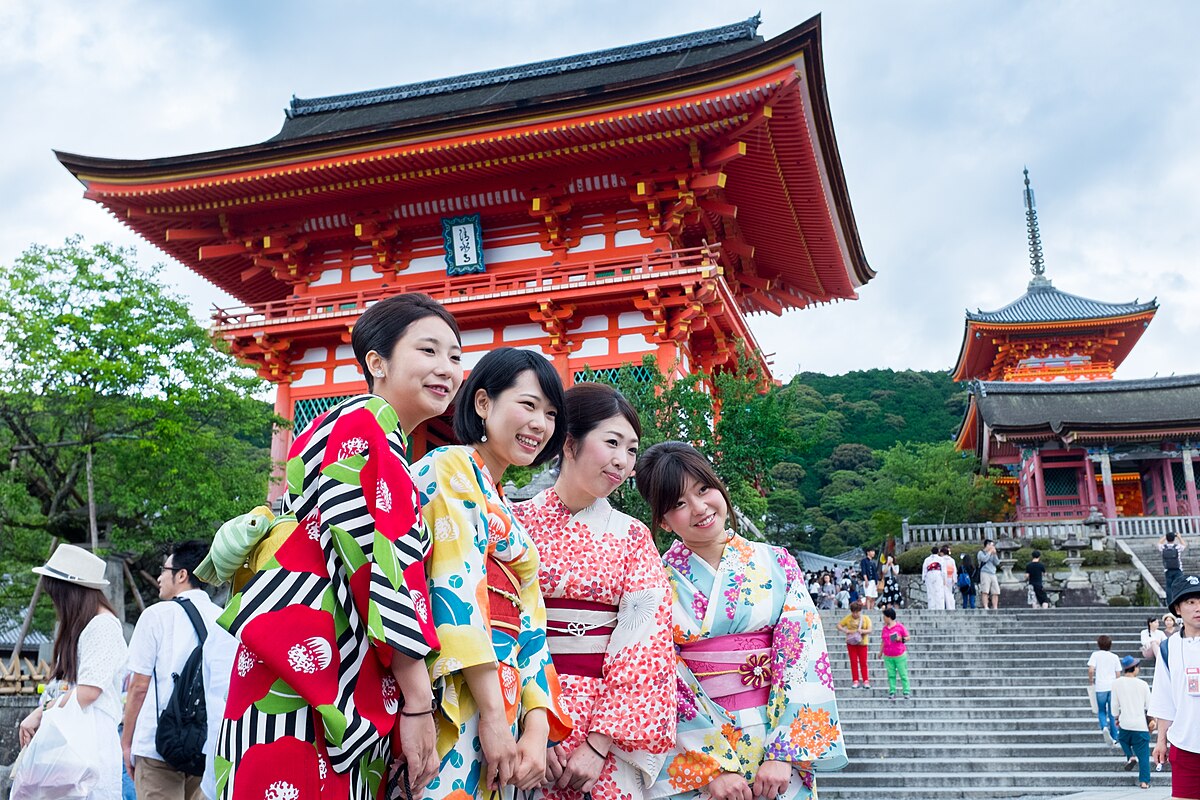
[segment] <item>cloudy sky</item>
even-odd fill
[[[1113,302],[1158,296],[1162,310],[1118,375],[1129,378],[1200,371],[1200,275],[1195,272],[1200,243],[1200,4],[1104,2],[809,2],[805,0],[661,0],[657,2],[453,2],[187,2],[147,0],[0,2],[0,264],[8,263],[32,242],[53,244],[72,234],[137,246],[142,260],[166,259],[80,195],[83,190],[55,160],[50,149],[107,157],[140,158],[182,154],[259,142],[278,132],[287,100],[375,88],[621,45],[739,21],[762,9],[761,35],[772,37],[822,12],[828,91],[845,171],[865,251],[878,276],[862,290],[860,300],[753,320],[756,333],[784,379],[800,369],[836,373],[872,367],[943,369],[951,366],[959,349],[965,307],[995,309],[1020,296],[1029,278],[1022,200],[1022,167],[1028,164],[1037,195],[1049,277],[1064,291]],[[180,266],[168,261],[167,281],[190,298],[198,316],[232,301]]]

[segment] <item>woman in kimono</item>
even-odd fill
[[[675,656],[670,634],[671,612],[670,591],[652,535],[643,523],[613,508],[605,499],[629,477],[635,464],[641,431],[640,420],[628,400],[610,385],[583,382],[566,391],[567,435],[555,485],[513,509],[537,546],[541,562],[540,583],[547,607],[549,647],[563,687],[563,702],[575,725],[573,734],[549,756],[552,782],[541,795],[552,800],[578,800],[587,792],[595,800],[641,799],[657,777],[665,753],[673,746],[676,714]]]
[[[682,442],[664,442],[649,448],[636,465],[637,488],[651,507],[653,525],[675,534],[677,540],[663,557],[674,593],[673,635],[678,651],[679,703],[677,741],[650,796],[698,798],[704,793],[716,800],[815,798],[814,770],[838,770],[848,761],[834,698],[831,669],[820,619],[803,584],[803,575],[792,555],[784,549],[750,541],[725,528],[732,509],[728,492],[704,456]]]
[[[460,335],[453,317],[427,295],[393,295],[368,309],[353,327],[352,345],[371,393],[352,397],[315,419],[290,447],[284,507],[298,523],[263,567],[233,596],[219,622],[239,639],[215,761],[217,793],[224,800],[251,798],[375,799],[393,754],[400,757],[411,785],[424,786],[437,771],[431,685],[424,658],[436,645],[423,561],[430,547],[406,461],[406,437],[418,424],[445,411],[462,381]]]
[[[513,798],[516,789],[529,790],[544,783],[548,745],[564,740],[571,730],[570,718],[561,707],[559,682],[546,645],[546,612],[538,583],[539,553],[505,499],[500,485],[507,467],[539,465],[559,454],[566,430],[555,421],[564,404],[561,382],[553,367],[540,354],[504,347],[488,354],[472,369],[454,413],[454,434],[464,445],[436,449],[412,466],[423,515],[434,542],[429,568],[433,618],[442,649],[429,659],[437,707],[439,773],[424,794],[430,799]]]

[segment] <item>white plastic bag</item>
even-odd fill
[[[82,709],[73,693],[64,706],[54,705],[43,713],[41,724],[31,742],[22,752],[13,770],[10,800],[85,800],[99,782],[101,769],[100,752],[93,709]]]

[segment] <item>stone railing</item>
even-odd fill
[[[1138,537],[1159,537],[1169,532],[1185,535],[1200,535],[1200,517],[1176,516],[1172,517],[1122,517],[1106,519],[1104,527],[1086,524],[1083,519],[1040,519],[1000,522],[968,523],[953,523],[937,525],[909,525],[906,520],[902,525],[901,549],[906,550],[914,546],[944,543],[977,543],[987,539],[1000,540],[1009,539],[1018,541],[1045,538],[1058,542],[1072,538],[1083,539],[1095,538],[1097,533],[1125,538]]]

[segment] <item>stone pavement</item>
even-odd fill
[[[1161,781],[1147,790],[1140,789],[1135,786],[1130,788],[1097,789],[1064,796],[1059,800],[1168,800],[1171,796],[1169,781],[1169,776],[1165,781]]]

